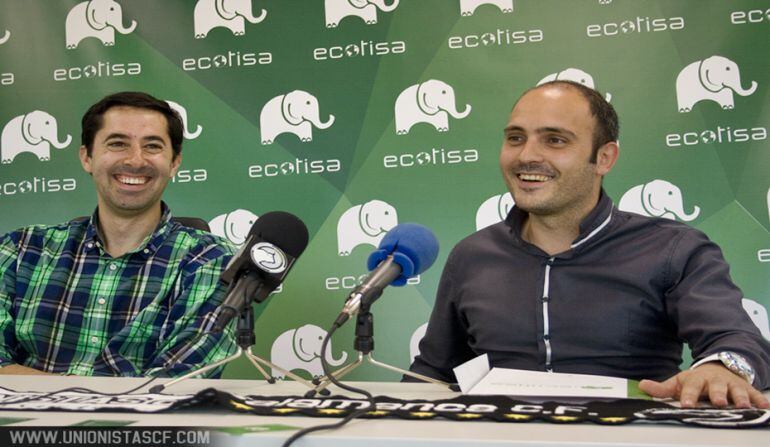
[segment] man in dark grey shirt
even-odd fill
[[[454,382],[453,367],[486,352],[493,366],[534,370],[607,375],[642,380],[640,388],[655,397],[678,397],[683,406],[694,406],[700,396],[707,396],[714,405],[770,407],[758,389],[770,388],[770,348],[741,306],[742,292],[733,284],[720,249],[701,232],[675,221],[640,216],[616,210],[601,187],[601,178],[610,171],[618,157],[618,121],[614,109],[596,91],[571,82],[554,81],[525,92],[512,110],[500,156],[502,174],[517,204],[504,222],[486,228],[459,242],[446,262],[429,326],[411,371]],[[690,345],[696,367],[680,372],[683,339]]]

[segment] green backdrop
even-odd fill
[[[3,128],[0,171],[0,232],[33,223],[56,223],[94,211],[94,188],[77,160],[81,116],[87,107],[106,94],[121,90],[142,90],[185,107],[190,138],[185,142],[183,167],[164,195],[176,215],[203,217],[216,231],[237,242],[249,219],[279,208],[300,216],[310,229],[311,242],[280,292],[256,309],[257,354],[270,360],[273,347],[288,357],[272,359],[287,365],[303,365],[304,376],[314,372],[314,327],[327,328],[338,312],[347,292],[365,271],[365,260],[384,231],[397,222],[420,222],[434,230],[442,247],[436,265],[407,287],[389,289],[374,307],[378,360],[407,368],[412,334],[427,321],[442,267],[451,246],[481,225],[493,223],[508,206],[497,160],[507,114],[519,93],[545,79],[566,78],[590,84],[609,95],[621,118],[621,159],[603,185],[620,207],[690,222],[722,246],[733,277],[745,293],[747,310],[768,339],[767,309],[770,305],[770,143],[766,134],[770,112],[770,10],[763,0],[515,0],[511,1],[407,0],[382,2],[245,0],[91,0],[1,0],[0,5],[0,124]],[[352,323],[334,336],[332,356],[354,358]],[[396,380],[398,375],[366,366],[347,377],[360,380]],[[243,361],[227,368],[225,377],[255,377],[256,371]],[[293,350],[299,339],[307,352]]]

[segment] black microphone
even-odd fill
[[[265,300],[283,281],[296,260],[306,248],[309,237],[307,228],[301,220],[292,214],[280,211],[274,211],[265,214],[258,218],[250,230],[245,243],[229,262],[219,280],[228,285],[227,295],[218,309],[218,317],[212,329],[213,332],[220,332],[235,317],[248,308],[253,301],[259,303]]]
[[[382,295],[383,289],[389,285],[400,286],[405,285],[408,279],[427,270],[435,262],[439,249],[438,241],[433,233],[426,227],[413,223],[403,223],[392,228],[383,238],[379,245],[378,249],[371,253],[367,261],[367,266],[371,273],[350,293],[342,310],[334,324],[339,327],[343,324],[353,315],[357,313],[362,305],[369,305]]]

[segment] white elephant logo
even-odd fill
[[[188,130],[188,122],[187,111],[184,107],[179,104],[175,102],[170,100],[166,100],[166,103],[175,111],[179,114],[182,120],[183,124],[184,138],[189,140],[197,138],[201,134],[202,130],[202,126],[197,124],[196,130],[192,132]]]
[[[461,16],[471,16],[479,6],[487,4],[496,6],[504,13],[509,13],[513,12],[513,0],[460,0]]]
[[[291,329],[281,334],[274,342],[271,349],[271,362],[288,371],[300,369],[306,371],[313,377],[319,377],[324,374],[321,362],[321,345],[328,332],[315,325],[307,324],[295,329]],[[333,359],[331,343],[329,343],[324,357],[327,363],[334,367],[342,365],[347,360],[347,354],[344,350],[339,359]],[[279,370],[272,369],[272,376],[278,379],[285,379],[285,374]]]
[[[343,256],[350,255],[354,248],[363,244],[367,244],[377,247],[386,233],[398,224],[397,210],[391,205],[381,200],[372,200],[361,205],[356,205],[345,211],[337,223],[338,255]]]
[[[312,126],[323,130],[328,128],[334,123],[335,117],[330,114],[326,122],[321,121],[318,101],[316,97],[305,91],[295,90],[286,94],[277,96],[268,101],[262,109],[260,115],[261,144],[266,145],[272,144],[275,138],[282,133],[291,133],[297,136],[303,142],[312,142]]]
[[[4,164],[10,164],[19,153],[28,152],[35,154],[41,162],[50,160],[50,145],[58,149],[62,149],[68,146],[73,138],[67,134],[64,141],[58,141],[58,128],[56,118],[43,111],[36,110],[27,114],[18,116],[10,120],[3,129],[0,139],[0,161]]]
[[[769,341],[770,341],[770,320],[766,308],[756,301],[746,298],[742,298],[742,306],[758,329],[763,337]]]
[[[678,218],[684,221],[693,221],[699,214],[700,208],[695,205],[692,213],[688,214],[684,211],[682,194],[678,187],[664,180],[657,179],[645,184],[634,186],[625,193],[619,201],[618,209],[646,216],[659,217],[674,220]]]
[[[213,28],[222,27],[230,29],[235,36],[241,36],[245,34],[245,22],[247,21],[252,24],[257,24],[261,22],[265,19],[267,12],[263,8],[259,16],[254,16],[252,10],[252,0],[198,0],[194,9],[194,35],[196,39],[204,39]]]
[[[471,112],[471,105],[467,104],[463,112],[458,111],[455,104],[455,95],[452,87],[441,81],[432,79],[421,83],[410,86],[400,93],[395,102],[395,114],[396,134],[401,135],[408,133],[413,125],[419,123],[426,123],[431,124],[440,132],[445,132],[449,130],[448,121],[449,114],[456,119],[463,119]]]
[[[258,216],[247,210],[243,209],[237,209],[228,213],[216,216],[208,223],[212,234],[225,238],[236,245],[241,245],[245,242],[251,228],[258,218]]]
[[[336,28],[342,19],[349,16],[355,16],[359,17],[367,24],[377,24],[377,10],[378,8],[384,12],[392,12],[398,5],[400,0],[392,0],[391,4],[388,4],[388,0],[325,0],[325,10],[326,28]]]
[[[3,36],[4,37],[0,37],[0,45],[1,45],[7,42],[10,37],[11,34],[10,31],[6,30]]]
[[[429,323],[425,323],[418,327],[413,333],[410,339],[410,343],[409,347],[410,351],[410,364],[414,362],[415,357],[420,354],[419,345],[420,342],[424,337]]]
[[[538,86],[550,81],[561,80],[566,80],[575,82],[595,90],[594,78],[591,75],[580,69],[571,67],[557,73],[553,73],[546,76],[537,83]],[[607,102],[610,102],[612,96],[607,92],[605,98]]]
[[[514,200],[510,193],[505,193],[490,197],[481,204],[476,213],[476,231],[480,230],[488,226],[495,224],[504,220],[515,204]]]
[[[749,89],[743,89],[740,77],[740,72],[736,63],[724,57],[716,55],[700,61],[693,62],[685,67],[677,76],[676,87],[678,110],[683,113],[690,112],[696,103],[705,100],[715,101],[724,109],[734,109],[733,93],[737,93],[741,96],[748,96],[754,93],[758,84],[753,80]]]
[[[106,46],[113,46],[115,42],[115,29],[122,34],[128,34],[134,31],[137,24],[135,20],[127,27],[123,26],[122,8],[118,3],[112,0],[92,0],[80,3],[71,9],[66,18],[65,34],[66,48],[71,49],[77,48],[78,44],[87,37],[96,37]]]

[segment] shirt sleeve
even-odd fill
[[[171,305],[164,331],[163,340],[157,353],[148,363],[149,367],[141,373],[145,375],[179,376],[221,360],[235,352],[236,346],[232,322],[221,333],[215,334],[208,333],[216,319],[216,310],[223,300],[226,291],[224,285],[218,280],[231,255],[223,252],[221,247],[209,246],[208,250],[217,250],[221,252],[182,276],[180,287]],[[204,374],[203,377],[218,377],[225,366],[221,366]]]
[[[745,357],[756,371],[754,386],[759,389],[770,388],[770,344],[762,336],[742,306],[743,294],[730,278],[729,267],[719,247],[699,231],[687,231],[672,250],[669,277],[672,285],[665,294],[669,316],[676,325],[679,337],[687,341],[695,361],[722,351],[733,351]]]
[[[5,234],[0,241],[0,337],[2,342],[0,345],[0,368],[15,363],[16,353],[18,348],[18,344],[15,335],[15,327],[14,320],[12,316],[12,309],[15,292],[16,263],[18,255],[18,250],[16,245],[13,241],[10,234]]]
[[[457,255],[457,248],[450,255],[441,276],[434,305],[425,335],[419,345],[420,354],[416,356],[410,368],[411,371],[451,383],[456,382],[453,368],[476,356],[468,344],[467,326],[463,321],[456,304],[457,292],[455,285],[460,279],[455,275],[454,262]],[[402,381],[412,381],[417,380],[404,375]]]

